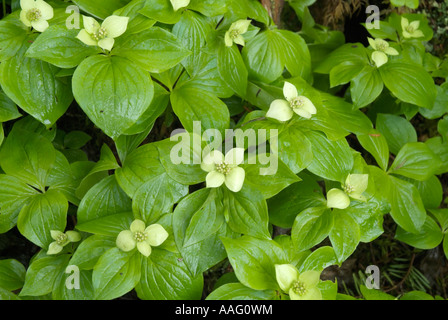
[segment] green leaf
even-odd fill
[[[281,60],[284,61],[286,68],[293,77],[299,76],[305,79],[311,79],[311,58],[309,50],[307,45],[304,39],[297,33],[288,30],[274,29],[274,32],[277,36],[277,40],[282,47],[281,54]]]
[[[179,255],[164,250],[154,249],[149,258],[142,261],[142,271],[141,278],[136,288],[137,296],[143,300],[198,300],[202,297],[203,283],[203,279],[202,274],[196,277],[192,277],[188,269],[182,259]]]
[[[29,203],[24,206],[20,212],[18,217],[17,226],[22,235],[23,235],[29,240],[42,248],[47,248],[50,243],[54,241],[51,236],[51,230],[54,230],[64,232],[66,227],[67,219],[68,202],[62,193],[56,190],[49,190],[45,193],[36,195],[31,198]]]
[[[187,229],[191,223],[192,217],[202,210],[204,204],[210,196],[211,190],[204,188],[193,193],[182,199],[175,209],[173,216],[173,230],[177,247],[181,254],[186,264],[194,277],[207,270],[221,261],[226,258],[226,253],[223,245],[219,237],[222,236],[233,237],[237,235],[227,228],[227,224],[223,224],[217,232],[211,234],[205,239],[199,242],[189,246],[184,246]]]
[[[404,294],[400,299],[401,300],[415,300],[419,301],[430,300],[434,300],[434,297],[424,292],[418,291],[412,291]]]
[[[342,210],[333,209],[334,221],[334,225],[329,235],[329,238],[331,242],[339,262],[341,263],[345,261],[356,249],[360,241],[360,230],[359,226],[355,220],[349,214]]]
[[[368,289],[366,286],[362,285],[361,284],[360,289],[362,294],[366,300],[395,300],[395,297],[376,289]]]
[[[154,88],[151,78],[148,73],[141,69],[134,63],[124,58],[116,56],[95,55],[85,59],[78,67],[73,76],[73,93],[78,103],[90,119],[108,135],[113,139],[117,138],[136,123],[149,106],[154,94]]]
[[[104,19],[113,14],[114,11],[126,5],[131,0],[108,0],[107,4],[100,0],[74,0],[73,2],[83,11],[87,12],[92,15],[99,18]]]
[[[182,43],[185,48],[191,51],[191,55],[185,58],[182,63],[189,75],[193,77],[194,73],[199,70],[203,62],[207,58],[206,54],[201,50],[206,44],[206,40],[207,36],[212,30],[211,22],[203,16],[193,11],[188,10],[183,13],[179,22],[174,25],[172,32]]]
[[[173,24],[177,23],[180,19],[182,15],[182,10],[174,11],[173,7],[170,0],[151,0],[146,2],[145,6],[138,12],[145,16],[165,24]]]
[[[391,2],[394,6],[398,7],[402,6],[406,6],[412,9],[417,9],[419,5],[419,0],[391,0]]]
[[[12,100],[22,109],[45,125],[49,128],[63,115],[73,100],[73,97],[69,81],[67,79],[55,77],[60,69],[46,62],[26,57],[25,54],[30,44],[27,40],[20,50],[10,59],[0,64],[0,83],[4,92]],[[34,39],[29,38],[30,41]]]
[[[364,107],[375,101],[382,92],[384,87],[384,85],[379,72],[378,73],[378,69],[370,66],[365,66],[362,70],[351,82],[351,95],[355,106],[359,109]]]
[[[265,290],[270,289],[277,290],[279,289],[276,278],[275,268],[275,264],[282,264],[287,263],[284,251],[274,240],[262,240],[247,236],[236,239],[222,238],[225,247],[230,261],[235,271],[238,280],[244,285],[255,290]]]
[[[124,252],[115,247],[105,252],[99,259],[94,268],[92,277],[94,290],[94,298],[97,300],[111,300],[120,297],[133,289],[139,282],[141,274],[141,254],[135,250],[131,252]]]
[[[131,202],[130,198],[127,195],[120,187],[114,175],[112,175],[102,180],[86,193],[79,206],[77,216],[79,225],[80,224],[115,214],[123,213],[132,211]]]
[[[20,117],[21,117],[21,113],[18,110],[14,102],[1,90],[0,91],[0,122],[5,122],[16,119]]]
[[[262,195],[257,190],[245,185],[239,192],[235,193],[230,191],[231,190],[224,189],[224,198],[225,214],[227,223],[231,229],[235,232],[263,239],[270,239],[270,233],[268,229],[269,220],[266,201]]]
[[[383,215],[389,211],[389,207],[384,205],[384,203],[378,203],[374,198],[366,202],[353,202],[350,207],[344,210],[344,211],[354,219],[359,226],[360,234],[360,241],[366,243],[370,242],[374,240],[380,236],[384,232],[383,227],[384,220]]]
[[[0,287],[0,299],[3,300],[7,301],[12,300],[10,301],[17,300],[21,300],[18,296],[11,292],[7,290]]]
[[[143,69],[152,73],[161,73],[174,67],[191,54],[173,34],[165,30],[158,27],[151,28],[129,37],[123,38],[123,40],[118,42],[116,47],[113,51],[114,54],[130,60]]]
[[[67,268],[64,273],[60,273],[54,284],[54,289],[52,295],[53,300],[74,300],[78,301],[83,300],[93,300],[94,295],[94,291],[92,281],[92,271],[80,270],[79,275],[79,289],[69,289],[67,281],[71,282],[70,281],[69,277],[75,274],[68,272],[67,274]]]
[[[145,0],[132,0],[125,6],[113,12],[114,15],[122,16],[126,16],[130,18],[128,24],[126,31],[129,34],[136,34],[147,29],[151,28],[156,22],[156,21],[149,19],[143,15],[142,16],[139,12],[144,6],[146,2]]]
[[[55,281],[61,273],[65,273],[66,266],[69,259],[69,255],[59,255],[57,256],[47,256],[33,261],[30,265],[27,271],[24,286],[20,293],[20,296],[40,296],[48,294],[53,291]]]
[[[163,165],[168,175],[177,182],[187,185],[193,185],[201,183],[205,181],[207,173],[202,169],[200,164],[202,160],[202,150],[206,147],[206,143],[202,141],[199,135],[182,133],[178,135],[173,136],[169,139],[164,140],[156,143],[156,145],[160,155],[160,161]]]
[[[136,192],[145,182],[154,178],[159,175],[163,174],[165,171],[159,159],[159,152],[154,144],[147,144],[140,147],[128,155],[122,167],[116,170],[116,177],[121,188],[132,198],[133,198]]]
[[[219,131],[223,134],[225,130],[229,127],[229,117],[230,117],[228,109],[224,102],[223,102],[214,95],[190,85],[185,85],[174,90],[171,95],[171,102],[173,110],[180,120],[184,128],[189,132],[193,132],[194,128],[194,121],[200,121],[201,130],[214,129]]]
[[[440,228],[437,224],[431,217],[427,216],[426,220],[419,233],[416,234],[408,232],[399,227],[398,227],[396,232],[395,239],[403,242],[416,248],[425,250],[429,250],[434,248],[441,244],[444,236]]]
[[[240,283],[229,283],[223,285],[211,293],[207,296],[206,300],[275,300],[277,297],[275,290],[255,290],[247,287]]]
[[[216,190],[212,189],[209,195],[198,211],[194,213],[186,230],[186,231],[183,243],[183,247],[187,247],[201,242],[213,235],[216,234],[225,222],[223,211],[224,211],[224,207],[222,197],[222,193]]]
[[[79,223],[76,227],[78,230],[89,233],[99,235],[114,237],[116,238],[121,231],[129,229],[131,224],[134,219],[132,212],[126,212],[124,213],[112,214],[102,217],[96,218],[87,222]]]
[[[257,164],[250,164],[241,166],[245,169],[246,174],[245,179],[245,184],[260,191],[265,199],[268,199],[274,196],[290,185],[302,180],[294,174],[281,160],[274,160],[276,156],[272,155],[267,156],[263,154],[258,154],[257,160],[251,159]],[[263,160],[270,159],[270,163],[266,165],[262,164],[260,157],[264,157]]]
[[[92,137],[86,133],[82,131],[72,131],[68,133],[67,133],[64,138],[64,145],[66,148],[75,149],[80,149],[92,139]]]
[[[290,168],[292,172],[297,174],[306,168],[312,163],[314,156],[313,157],[312,145],[306,134],[301,130],[295,126],[290,126],[279,133],[278,140],[278,146],[273,137],[270,140],[270,145],[273,151],[274,152],[279,154],[279,158]]]
[[[331,69],[330,74],[330,84],[331,88],[346,84],[348,83],[357,77],[363,69],[365,65],[356,60],[355,62],[345,61]]]
[[[313,161],[308,168],[309,171],[319,176],[329,180],[344,182],[347,176],[351,173],[354,163],[352,152],[350,147],[345,139],[342,139],[334,141],[329,140],[323,135],[317,132],[313,132],[309,131],[306,135],[312,144],[314,157]]]
[[[7,290],[12,291],[22,288],[25,278],[26,271],[24,266],[18,261],[14,259],[6,259],[4,260],[0,260],[0,287]]]
[[[228,47],[223,44],[219,48],[218,53],[218,57],[217,64],[219,73],[221,77],[232,90],[241,97],[245,97],[246,95],[248,79],[248,72],[245,65],[240,52],[237,46],[235,45]]]
[[[0,175],[0,206],[1,210],[0,217],[0,233],[5,233],[15,226],[19,213],[24,205],[29,202],[29,199],[34,195],[38,194],[38,191],[15,177],[6,175]]]
[[[379,131],[372,129],[371,133],[367,134],[363,134],[357,135],[358,140],[364,149],[368,151],[375,159],[379,166],[386,172],[388,168],[389,158],[389,147],[386,139],[384,135],[382,135]]]
[[[294,222],[291,232],[291,237],[297,250],[301,252],[309,249],[321,243],[330,233],[333,227],[333,222],[334,218],[331,210],[325,207],[313,207],[305,210],[298,214]]]
[[[79,269],[84,270],[92,270],[100,257],[107,251],[112,248],[116,247],[115,239],[110,237],[99,235],[93,235],[82,241],[78,247],[70,260],[69,265],[76,265]]]
[[[417,134],[415,129],[409,121],[402,117],[390,114],[378,114],[376,122],[377,130],[382,134],[383,134],[387,141],[391,152],[396,155],[405,144],[412,142],[417,142]]]
[[[265,31],[260,33],[252,39],[248,41],[242,52],[243,58],[248,69],[250,77],[265,83],[271,83],[280,77],[284,69],[284,59],[282,59],[282,50],[284,50],[284,45],[280,42],[277,34],[270,30]]]
[[[0,61],[5,61],[15,56],[18,51],[19,51],[23,44],[26,39],[27,35],[26,31],[15,24],[11,22],[7,21],[0,21]]]
[[[77,66],[87,57],[101,52],[100,48],[96,46],[88,46],[78,39],[76,37],[79,32],[79,29],[69,29],[64,25],[52,25],[43,33],[38,37],[26,52],[26,57],[42,60],[61,68],[73,68]]]
[[[310,254],[299,268],[299,272],[307,271],[308,270],[312,270],[320,272],[329,267],[335,265],[339,265],[335,252],[333,248],[329,246],[324,246],[317,249]]]
[[[423,68],[417,65],[400,62],[390,62],[378,69],[386,87],[401,101],[416,105],[420,107],[431,109],[434,105],[437,93],[436,87],[432,78]],[[400,79],[400,81],[396,81],[396,79]]]
[[[389,199],[391,206],[391,215],[394,220],[400,227],[409,232],[417,234],[419,233],[426,220],[426,212],[417,188],[412,184],[397,178],[390,176],[390,184]]]
[[[189,5],[188,8],[189,9],[197,11],[208,17],[213,17],[224,14],[228,11],[229,1],[227,0],[192,0]]]
[[[330,54],[314,69],[314,72],[324,74],[329,74],[333,68],[345,62],[354,63],[352,64],[368,65],[369,63],[367,52],[366,48],[360,43],[347,43],[335,50]]]
[[[323,206],[326,204],[326,200],[322,193],[322,190],[318,183],[310,176],[302,173],[300,177],[303,181],[298,182],[291,185],[272,198],[268,199],[267,203],[269,208],[270,222],[275,225],[284,228],[291,228],[297,215],[301,212],[308,208]]]
[[[398,153],[389,171],[391,173],[401,175],[415,180],[424,181],[429,179],[434,174],[435,174],[441,165],[440,159],[434,154],[426,144],[419,142],[407,143]]]
[[[171,212],[174,204],[178,202],[182,198],[188,194],[188,186],[180,184],[174,180],[165,173],[157,176],[143,184],[136,192],[133,197],[133,209],[134,215],[141,217],[148,225],[156,221],[165,213]]]
[[[14,128],[2,146],[0,153],[0,164],[5,173],[9,175],[14,176],[43,191],[47,183],[47,179],[50,171],[56,159],[56,152],[51,142],[41,136],[24,131],[19,128]]]

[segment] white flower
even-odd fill
[[[344,191],[335,188],[327,192],[327,208],[345,209],[349,207],[351,202],[349,197]]]
[[[286,100],[280,99],[273,101],[266,115],[266,117],[275,119],[283,122],[288,121],[292,118],[294,113],[305,118],[309,119],[318,112],[311,100],[304,96],[299,96],[297,89],[294,85],[288,82],[285,82],[283,90],[284,96]]]
[[[44,32],[49,26],[47,20],[52,19],[54,14],[52,6],[48,4],[42,0],[21,0],[20,5],[22,10],[20,13],[20,20],[28,27],[32,27],[36,30],[40,32]]]
[[[74,231],[68,231],[65,233],[55,230],[51,230],[50,232],[52,237],[55,241],[50,244],[47,253],[47,255],[52,255],[60,253],[63,249],[63,247],[72,242],[77,242],[81,240],[81,236],[78,232]]]
[[[300,273],[292,264],[284,264],[280,265],[275,265],[276,277],[277,282],[283,292],[288,293],[291,300],[322,300],[322,295],[320,290],[317,286],[320,281],[320,272],[311,270]]]
[[[170,0],[171,3],[173,7],[174,11],[178,11],[181,8],[187,7],[189,5],[190,1],[191,0]]]
[[[387,63],[388,61],[388,55],[393,55],[391,56],[399,55],[398,51],[390,46],[389,43],[384,40],[380,39],[376,39],[368,38],[369,43],[374,50],[375,50],[372,54],[372,59],[375,63],[378,68]]]
[[[78,39],[84,43],[90,46],[98,46],[105,50],[111,51],[114,45],[115,41],[114,39],[122,35],[126,31],[129,19],[129,17],[125,17],[113,15],[105,19],[101,25],[93,18],[85,16],[83,16],[84,28],[86,29],[82,29],[77,36]]]
[[[207,188],[217,188],[224,184],[226,185],[228,189],[234,192],[239,192],[242,188],[245,178],[245,170],[239,166],[244,160],[244,148],[235,148],[231,150],[224,156],[222,152],[214,150],[205,156],[201,165],[201,168],[208,173],[206,180],[206,184]]]
[[[225,43],[227,47],[231,47],[234,43],[238,44],[242,46],[245,46],[245,41],[243,36],[242,35],[247,32],[249,27],[251,23],[251,20],[240,20],[233,23],[228,30],[225,35]]]
[[[403,32],[403,36],[406,38],[419,38],[424,37],[424,33],[420,30],[418,30],[420,26],[420,21],[414,21],[410,23],[408,19],[404,17],[402,17],[401,23]]]
[[[343,188],[346,194],[350,197],[356,200],[362,201],[366,201],[366,200],[365,196],[361,195],[367,190],[368,184],[368,178],[369,178],[368,174],[349,174],[343,186]]]
[[[116,240],[117,247],[123,251],[127,252],[131,251],[137,247],[138,251],[145,256],[149,257],[152,251],[152,247],[160,246],[168,237],[169,235],[165,229],[159,224],[153,224],[147,227],[143,221],[137,219],[133,221],[130,227],[130,230],[121,231]]]

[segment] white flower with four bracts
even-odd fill
[[[28,27],[32,27],[36,30],[40,32],[44,32],[49,26],[48,20],[52,19],[54,14],[52,6],[42,0],[21,0],[20,5],[22,10],[20,13],[20,20]]]
[[[205,156],[201,164],[201,168],[208,173],[206,177],[206,188],[217,188],[225,184],[230,191],[239,192],[242,188],[245,178],[245,170],[238,166],[244,162],[244,148],[235,148],[227,152],[225,157],[221,151],[214,150]]]
[[[231,47],[234,43],[241,45],[241,46],[245,46],[245,40],[243,36],[248,30],[249,27],[251,23],[251,20],[238,20],[232,24],[227,32],[226,31],[225,38],[225,43],[227,47]]]
[[[50,244],[47,253],[47,255],[54,255],[60,253],[66,245],[70,244],[68,243],[78,242],[81,240],[81,236],[78,232],[74,231],[68,231],[64,233],[60,231],[55,230],[51,230],[50,232],[51,236],[54,241]]]
[[[171,4],[172,4],[173,8],[174,11],[178,11],[180,9],[188,6],[190,2],[190,0],[170,0]]]
[[[317,287],[320,281],[320,273],[316,271],[311,270],[300,273],[292,264],[284,264],[280,265],[275,265],[276,279],[282,291],[288,294],[291,300],[322,300],[322,295],[320,289]]]
[[[115,42],[115,38],[119,37],[126,31],[129,19],[129,17],[127,17],[112,15],[105,19],[101,25],[93,18],[85,16],[83,16],[84,29],[81,30],[77,36],[78,39],[84,43],[90,46],[98,46],[105,50],[111,51],[113,47]]]
[[[130,230],[125,230],[120,232],[116,240],[116,244],[118,248],[125,252],[131,251],[137,247],[138,251],[145,256],[149,257],[152,251],[151,247],[155,247],[159,246],[167,239],[169,235],[162,225],[158,224],[153,224],[147,227],[142,220],[137,219],[133,221],[130,227]]]
[[[292,84],[288,82],[285,82],[283,90],[284,96],[286,100],[282,99],[278,99],[273,101],[266,115],[266,117],[275,119],[279,121],[284,122],[289,121],[293,117],[294,113],[302,117],[309,119],[318,112],[312,101],[308,98],[304,96],[299,95],[296,87]]]
[[[378,68],[387,63],[389,59],[388,55],[394,56],[399,55],[399,52],[395,49],[391,47],[390,46],[388,42],[382,39],[376,39],[368,38],[369,43],[371,47],[375,50],[372,54],[372,59],[375,63]]]
[[[362,194],[367,190],[368,184],[368,174],[349,174],[345,182],[342,186],[343,190],[335,188],[327,192],[327,208],[345,209],[350,206],[351,201],[350,198],[363,202],[367,201],[366,197]]]
[[[424,33],[420,30],[419,29],[420,25],[420,21],[415,21],[409,22],[408,18],[402,17],[401,21],[402,31],[404,38],[420,38],[424,37]]]

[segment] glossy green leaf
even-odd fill
[[[73,91],[75,98],[81,107],[90,119],[108,135],[114,139],[118,138],[122,134],[136,123],[149,106],[154,94],[154,89],[152,81],[148,73],[141,69],[134,63],[124,58],[117,56],[111,56],[97,55],[85,59],[78,67],[73,76]]]
[[[222,238],[226,250],[230,261],[235,271],[238,280],[244,285],[255,290],[279,289],[275,274],[275,264],[286,264],[284,251],[274,240],[262,240],[246,236],[236,239]]]

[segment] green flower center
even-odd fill
[[[343,186],[344,191],[348,194],[352,193],[354,191],[354,187],[352,185],[348,184],[347,184]]]
[[[305,102],[305,100],[301,97],[297,97],[293,99],[290,102],[291,107],[294,109],[300,108],[304,106]]]
[[[147,238],[147,234],[144,232],[139,231],[134,233],[134,239],[138,242],[142,242],[146,240]]]
[[[408,26],[406,29],[407,32],[411,34],[415,32],[415,28],[411,26]]]
[[[95,33],[91,35],[94,40],[97,41],[101,40],[107,37],[107,30],[105,28],[101,27]]]
[[[306,295],[307,289],[304,283],[300,281],[296,281],[293,285],[292,288],[293,292],[300,296]]]
[[[224,162],[216,165],[216,171],[222,174],[226,175],[230,173],[231,167],[230,165]]]
[[[31,8],[33,9],[28,10],[26,14],[26,18],[31,22],[39,20],[42,16],[42,14],[40,10],[36,8]]]
[[[377,49],[380,51],[384,51],[388,48],[388,44],[386,43],[380,42],[382,43],[377,44]]]
[[[231,31],[230,32],[230,38],[232,39],[236,39],[240,34],[237,30],[233,30]]]
[[[55,241],[56,241],[57,244],[62,246],[63,245],[65,244],[68,238],[68,236],[64,233],[59,235],[58,235]]]

